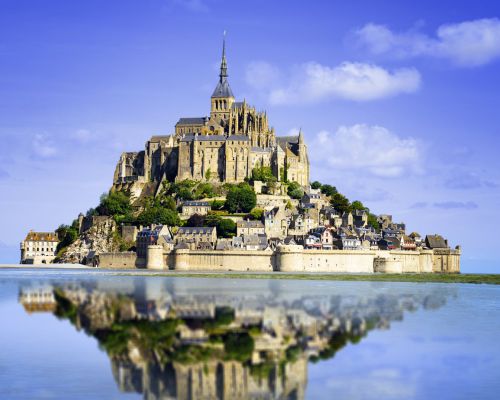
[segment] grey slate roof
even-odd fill
[[[448,248],[448,244],[447,246],[445,239],[442,236],[438,235],[426,235],[425,240],[426,246],[430,248],[430,249],[441,248]]]
[[[180,118],[176,125],[204,125],[205,121],[206,121],[206,117],[183,117],[185,118]]]
[[[210,204],[208,202],[204,201],[184,201],[182,204],[182,206],[210,206]]]
[[[228,82],[226,78],[225,77],[220,79],[211,97],[214,98],[220,97],[222,98],[229,97],[233,97],[234,99],[234,96]]]
[[[276,136],[276,140],[278,145],[284,150],[288,148],[297,154],[298,150],[298,143],[299,137],[298,135],[296,136]]]
[[[191,135],[186,135],[179,141],[184,142],[190,142],[195,140],[198,141],[230,141],[228,140],[237,141],[247,141],[251,140],[246,136],[242,135],[233,135],[229,136],[219,135],[193,135],[189,134]]]

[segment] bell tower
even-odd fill
[[[211,97],[211,112],[210,114],[211,118],[215,120],[222,125],[225,125],[229,118],[232,105],[234,102],[234,97],[227,78],[228,77],[227,70],[227,63],[225,53],[225,37],[226,33],[224,30],[221,64],[220,68],[219,81]]]

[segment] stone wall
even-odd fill
[[[135,252],[110,252],[106,253],[100,253],[98,257],[99,257],[99,262],[98,266],[104,268],[130,269],[133,269],[137,267],[137,257]]]
[[[179,271],[241,271],[264,272],[279,271],[283,272],[354,273],[431,273],[435,272],[452,273],[460,273],[460,250],[443,249],[439,250],[407,251],[396,250],[392,251],[349,250],[304,250],[300,245],[282,245],[274,252],[270,250],[258,251],[232,250],[228,251],[179,249],[172,251],[165,251],[161,245],[150,245],[148,249],[147,259],[138,259],[133,252],[121,253],[100,253],[99,258],[99,266],[106,268],[130,268],[167,269]]]

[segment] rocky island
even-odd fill
[[[102,196],[99,205],[78,216],[71,225],[62,225],[54,232],[30,232],[21,244],[21,262],[28,264],[53,263],[79,263],[107,268],[144,268],[151,269],[231,271],[344,272],[351,273],[456,273],[460,272],[460,247],[451,248],[441,235],[421,235],[416,232],[407,233],[405,223],[393,221],[391,214],[374,215],[361,201],[350,201],[332,185],[310,181],[310,167],[307,147],[302,131],[295,136],[278,136],[269,123],[267,113],[256,109],[245,101],[236,101],[228,81],[227,65],[224,42],[218,83],[210,99],[210,116],[179,118],[173,134],[153,137],[146,142],[144,150],[124,153],[119,157],[110,191]]]

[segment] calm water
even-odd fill
[[[187,399],[499,399],[500,386],[500,286],[481,285],[255,280],[142,277],[119,277],[100,273],[2,270],[0,274],[0,399],[57,398],[64,399],[111,399],[116,398]]]

